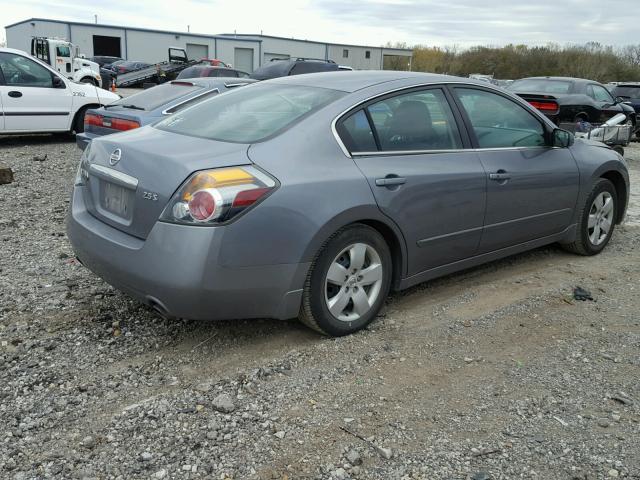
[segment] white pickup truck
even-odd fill
[[[50,66],[22,51],[8,48],[0,48],[0,134],[12,133],[59,132],[73,132],[78,133],[83,131],[85,111],[89,108],[97,108],[108,104],[120,98],[120,96],[89,83],[78,83],[66,78]]]

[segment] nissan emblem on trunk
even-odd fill
[[[110,155],[109,160],[109,164],[112,166],[116,165],[120,160],[121,158],[121,149],[118,148]]]

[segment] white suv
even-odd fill
[[[82,132],[84,124],[84,113],[89,108],[104,106],[120,98],[119,95],[86,83],[77,83],[64,77],[43,62],[22,51],[8,48],[0,48],[0,133],[65,132]]]

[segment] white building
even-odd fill
[[[148,29],[37,18],[32,18],[5,27],[8,47],[29,51],[31,38],[35,36],[54,37],[65,39],[77,45],[82,53],[88,57],[99,55],[117,56],[128,59],[156,63],[167,59],[169,47],[184,47],[189,58],[216,58],[233,65],[237,69],[250,72],[274,58],[312,58],[332,60],[341,65],[349,66],[355,69],[383,69],[385,56],[406,57],[409,66],[413,50],[336,44],[261,35],[235,34],[213,35]]]

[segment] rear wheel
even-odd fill
[[[576,254],[588,256],[600,253],[608,243],[613,233],[617,216],[617,195],[615,187],[609,180],[600,178],[595,184],[583,207],[577,226],[577,237],[573,243],[564,245],[566,249]]]
[[[80,80],[80,83],[91,84],[97,86],[97,83],[93,78],[89,77],[85,77]]]
[[[367,325],[376,317],[388,294],[391,282],[392,262],[389,248],[381,234],[371,227],[360,224],[354,224],[339,231],[327,241],[312,264],[304,288],[302,305],[299,318],[306,325],[326,335],[337,336],[345,335],[358,331]]]

